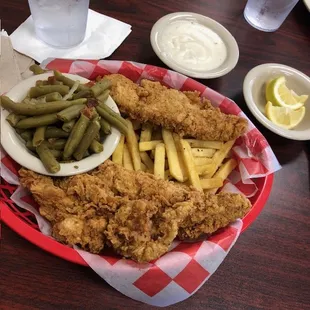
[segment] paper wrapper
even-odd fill
[[[241,231],[243,223],[241,219],[237,221],[207,240],[194,243],[187,243],[175,241],[169,252],[155,261],[145,264],[140,264],[114,256],[99,256],[77,249],[76,250],[95,272],[116,289],[125,295],[142,302],[156,306],[167,306],[185,300],[197,291],[217,269],[235,243]],[[91,79],[110,73],[120,73],[138,83],[143,78],[157,80],[166,85],[181,90],[199,90],[201,94],[209,99],[213,105],[219,107],[223,112],[246,117],[237,105],[231,100],[197,82],[178,73],[161,68],[132,62],[97,60],[91,61],[55,59],[47,59],[41,66],[79,75]],[[255,183],[251,179],[265,176],[280,169],[280,165],[266,140],[250,121],[247,132],[237,140],[233,149],[234,155],[238,162],[238,166],[231,174],[222,190],[233,192],[241,192],[248,197],[254,196],[257,190]],[[23,189],[19,187],[11,198],[19,206],[33,213],[37,219],[40,230],[46,235],[50,235],[50,224],[41,217],[31,196]],[[19,167],[3,152],[1,156],[2,165],[1,174],[4,179],[13,184],[18,184],[17,172]]]

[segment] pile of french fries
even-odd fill
[[[126,119],[129,128],[127,137],[122,135],[119,143],[112,156],[112,161],[128,169],[137,171],[141,170],[155,175],[161,178],[194,187],[198,190],[212,193],[216,193],[219,188],[222,187],[225,180],[237,165],[236,160],[232,158],[230,153],[235,141],[229,141],[225,143],[217,141],[207,141],[192,139],[183,139],[178,135],[164,128],[158,129],[147,123],[141,125],[138,121]]]

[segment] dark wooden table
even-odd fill
[[[310,14],[301,0],[280,29],[274,33],[264,33],[253,28],[243,19],[243,10],[246,1],[224,0],[211,1],[203,0],[180,1],[168,0],[146,0],[142,1],[126,0],[109,1],[91,0],[91,8],[97,11],[131,24],[133,31],[123,44],[110,58],[120,60],[130,60],[163,66],[152,50],[149,38],[151,27],[160,17],[168,13],[180,11],[190,11],[200,13],[213,18],[224,25],[235,37],[240,47],[240,57],[238,65],[232,72],[221,78],[202,82],[236,101],[268,139],[283,167],[276,175],[273,190],[266,207],[254,223],[241,237],[223,264],[204,286],[190,299],[169,308],[179,309],[310,309],[310,226],[309,169],[310,143],[291,141],[275,135],[260,126],[251,115],[245,104],[242,93],[243,80],[247,72],[256,65],[269,62],[283,63],[310,75]],[[34,246],[2,224],[2,233],[0,261],[0,309],[140,309],[153,308],[127,298],[109,286],[89,268],[78,266],[55,257]],[[2,21],[2,27],[11,33],[29,16],[29,9],[26,0],[0,0],[0,17]]]

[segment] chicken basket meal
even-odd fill
[[[138,262],[149,262],[165,254],[175,239],[192,242],[209,236],[239,218],[243,218],[251,208],[251,203],[243,194],[220,191],[229,175],[238,166],[232,148],[237,138],[247,130],[247,120],[239,116],[224,114],[196,91],[179,91],[150,80],[144,79],[138,85],[119,73],[97,78],[95,83],[79,84],[55,71],[53,78],[41,82],[32,88],[22,103],[14,103],[7,97],[1,96],[1,106],[11,112],[6,119],[25,142],[25,147],[42,161],[47,171],[54,173],[60,170],[60,162],[78,161],[85,157],[102,151],[104,138],[109,134],[112,126],[118,129],[122,134],[118,145],[110,158],[94,170],[70,177],[53,177],[41,175],[24,168],[19,171],[21,184],[30,191],[40,207],[40,214],[52,224],[52,235],[57,241],[71,246],[75,245],[92,253],[101,253],[109,247],[122,257],[132,259]],[[121,116],[107,107],[104,103],[110,95],[120,110]]]

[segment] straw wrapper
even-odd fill
[[[235,243],[242,229],[242,219],[237,221],[207,240],[194,243],[183,243],[175,240],[169,252],[155,261],[145,264],[138,264],[132,261],[120,259],[119,257],[94,255],[78,249],[76,250],[95,272],[101,276],[105,281],[125,295],[142,302],[156,306],[167,306],[181,301],[191,296],[202,286],[217,269]],[[110,73],[119,73],[123,74],[135,82],[139,82],[143,78],[157,80],[166,85],[181,90],[198,90],[211,101],[213,105],[218,107],[224,112],[246,117],[237,105],[229,99],[199,83],[178,73],[161,68],[132,62],[98,60],[94,61],[76,61],[60,59],[48,59],[41,65],[49,69],[57,69],[61,71],[80,75],[90,79]],[[252,197],[257,191],[256,185],[251,179],[265,176],[278,170],[280,166],[267,141],[249,120],[248,131],[236,141],[233,151],[238,161],[238,166],[232,173],[222,190],[244,193],[248,197]],[[37,211],[37,207],[32,198],[25,190],[18,188],[11,198],[19,206],[35,214],[42,233],[50,235],[49,223],[41,217]],[[15,184],[18,183],[17,171],[18,167],[8,156],[3,153],[1,158],[2,164],[1,174],[4,179]]]

